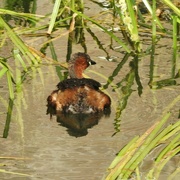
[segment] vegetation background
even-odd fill
[[[156,1],[156,0],[149,1],[145,0],[141,1],[117,0],[112,0],[106,1],[108,11],[104,12],[111,14],[112,19],[117,22],[118,26],[123,38],[122,40],[117,36],[113,27],[110,29],[108,25],[100,22],[97,16],[91,17],[87,16],[84,9],[84,0],[55,0],[53,12],[44,16],[36,14],[36,0],[30,0],[26,1],[6,0],[5,7],[0,9],[0,44],[1,52],[6,50],[6,44],[11,42],[11,53],[4,56],[0,55],[0,81],[6,82],[8,89],[8,97],[5,99],[1,97],[0,100],[7,112],[6,123],[4,128],[3,137],[7,138],[11,121],[14,103],[13,103],[17,96],[22,90],[24,82],[31,78],[33,73],[39,73],[43,84],[43,78],[39,67],[43,64],[45,59],[47,65],[55,65],[58,77],[62,80],[67,77],[67,73],[63,71],[68,65],[58,62],[55,48],[53,45],[53,41],[65,35],[68,35],[67,60],[69,59],[72,52],[73,42],[80,43],[86,53],[87,49],[83,32],[85,28],[93,37],[101,49],[105,51],[103,47],[91,30],[89,23],[93,24],[105,32],[112,40],[117,42],[124,52],[124,57],[117,67],[118,68],[112,70],[112,75],[107,77],[99,72],[94,72],[98,75],[104,78],[107,82],[103,87],[105,90],[109,85],[113,87],[119,98],[119,102],[116,108],[116,117],[114,121],[116,133],[118,133],[121,120],[121,112],[125,109],[132,91],[131,87],[135,82],[137,85],[137,90],[140,97],[143,89],[138,71],[138,64],[142,56],[150,55],[149,84],[150,88],[157,89],[177,85],[180,74],[180,70],[178,66],[179,61],[180,43],[180,11],[179,9],[180,5],[178,0],[171,1],[167,0]],[[162,117],[140,137],[136,136],[122,149],[109,167],[107,174],[103,179],[128,179],[134,177],[137,179],[141,178],[140,166],[144,159],[155,149],[160,146],[161,150],[155,154],[153,167],[146,175],[147,179],[159,178],[162,170],[172,157],[179,156],[180,148],[180,123],[177,116],[177,122],[173,124],[166,123],[171,114],[169,110],[174,107],[180,99],[178,95],[162,113]],[[156,51],[156,44],[164,35],[173,39],[172,43],[171,76],[166,79],[161,79],[157,82],[154,78],[154,59]],[[42,36],[47,37],[47,41],[37,49],[30,46],[24,41],[24,36],[28,38]],[[115,84],[114,79],[131,57],[133,59],[130,63],[131,70],[121,82]],[[145,49],[142,49],[141,33],[146,29],[151,35],[151,45]],[[180,171],[178,166],[168,179],[173,179]],[[46,57],[46,51],[49,47],[52,57]],[[120,93],[122,83],[125,83],[123,93]],[[161,22],[165,19],[167,24],[169,24],[168,28]],[[91,1],[98,4],[103,7],[105,5],[97,1]],[[67,30],[62,33],[58,34],[62,28]],[[5,113],[1,109],[0,114]]]

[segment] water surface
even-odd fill
[[[133,90],[128,102],[126,109],[122,113],[119,132],[112,136],[115,132],[114,122],[116,109],[118,103],[117,94],[110,85],[106,91],[111,97],[112,101],[112,111],[110,117],[102,117],[93,127],[88,129],[85,135],[77,137],[68,132],[68,128],[61,125],[54,115],[52,119],[46,114],[46,100],[51,91],[55,89],[59,79],[56,73],[55,66],[49,65],[44,61],[40,67],[34,71],[32,77],[27,79],[23,85],[22,90],[18,95],[14,102],[14,110],[8,138],[1,138],[0,156],[5,157],[0,160],[1,167],[0,168],[10,172],[21,173],[21,175],[16,174],[0,173],[1,179],[55,179],[69,179],[73,180],[80,179],[96,180],[102,178],[106,172],[107,168],[115,157],[116,153],[136,135],[141,135],[152,125],[162,117],[162,112],[167,110],[172,112],[172,116],[167,123],[172,123],[177,121],[179,110],[179,102],[172,108],[168,109],[168,105],[180,94],[179,86],[172,86],[166,87],[156,90],[151,89],[148,85],[149,79],[149,72],[150,56],[143,56],[139,64],[139,73],[143,87],[143,92],[141,96],[138,95],[136,82],[132,88]],[[90,34],[85,31],[86,43],[88,49],[88,53],[97,64],[91,67],[86,71],[86,75],[98,81],[104,85],[106,80],[91,71],[99,72],[107,77],[112,74],[112,70],[116,68],[118,64],[124,56],[123,50],[112,50],[109,46],[118,47],[116,43],[111,44],[110,38],[98,28],[92,25],[93,31],[106,49],[106,52],[101,50]],[[155,61],[157,78],[164,79],[169,78],[171,71],[171,64],[170,60],[172,57],[171,39],[167,38],[163,38],[158,42]],[[58,58],[60,62],[65,62],[67,49],[67,35],[54,42]],[[179,164],[179,156],[177,156],[170,161],[163,171],[162,178],[167,177]],[[44,10],[51,12],[54,5],[45,0],[44,2],[38,1],[37,14],[45,14]],[[8,97],[8,91],[5,79],[0,86],[0,98],[7,103]],[[114,82],[119,82],[130,70],[129,63],[127,63],[115,78]],[[25,38],[28,44],[38,49],[39,45],[46,40],[43,36],[35,41],[30,38]],[[84,6],[92,8],[85,11],[89,15],[93,15],[95,10],[101,11],[100,7],[91,2],[87,2]],[[145,173],[151,166],[153,157],[149,157],[144,163],[142,167]],[[2,132],[5,124],[6,114],[0,113],[0,120],[1,118],[0,132]],[[73,53],[83,51],[82,46],[73,44]],[[145,49],[151,41],[148,40],[149,35],[140,37],[145,39],[143,47]],[[8,48],[0,50],[1,57],[6,55]],[[5,112],[4,104],[0,104],[1,112]],[[112,61],[105,60],[108,54]],[[47,57],[51,53],[47,51]],[[23,173],[29,176],[22,176]]]

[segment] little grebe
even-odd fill
[[[52,92],[50,96],[47,98],[48,106],[55,109],[57,114],[57,112],[68,113],[74,113],[72,114],[82,113],[86,114],[91,113],[102,112],[110,109],[111,100],[110,100],[109,96],[102,92],[99,88],[101,86],[100,83],[92,79],[83,78],[82,72],[90,65],[97,64],[92,60],[90,59],[89,55],[80,52],[73,55],[69,62],[68,70],[69,70],[70,79],[65,80],[59,83],[57,86],[58,89]]]

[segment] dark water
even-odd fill
[[[156,90],[150,89],[148,84],[149,80],[149,73],[150,55],[142,57],[139,63],[139,74],[141,82],[143,86],[143,92],[141,96],[138,95],[137,84],[133,84],[131,93],[126,107],[121,116],[120,127],[120,132],[113,136],[115,132],[114,120],[116,115],[116,110],[118,102],[118,98],[122,96],[122,91],[113,91],[113,85],[109,85],[105,92],[109,94],[112,100],[112,111],[109,117],[103,117],[98,121],[93,122],[92,127],[87,129],[82,136],[78,137],[71,132],[70,128],[65,127],[65,123],[59,122],[55,115],[51,120],[46,114],[46,100],[51,91],[55,89],[59,79],[54,65],[48,65],[44,59],[42,65],[32,72],[32,76],[27,79],[23,85],[22,90],[17,96],[14,102],[14,107],[8,138],[1,138],[0,158],[0,169],[8,171],[0,173],[1,179],[11,179],[15,180],[24,179],[69,179],[73,180],[78,179],[85,179],[92,180],[101,179],[118,151],[136,135],[142,135],[152,124],[161,119],[163,111],[171,111],[172,115],[167,123],[172,123],[178,121],[179,109],[180,102],[178,101],[173,107],[171,104],[174,99],[179,98],[180,91],[178,86],[169,86]],[[98,72],[106,77],[110,76],[121,60],[124,56],[122,49],[118,49],[118,44],[112,43],[110,38],[96,26],[91,25],[91,28],[105,48],[104,52],[88,32],[85,32],[86,42],[88,53],[97,63],[95,66],[88,68],[85,74],[90,77],[98,81],[104,86],[107,79],[97,74]],[[171,73],[172,41],[170,38],[162,38],[158,43],[156,51],[155,66],[155,73],[156,79],[168,79]],[[6,118],[6,109],[8,101],[8,90],[5,79],[1,79],[0,90],[0,120],[0,132],[3,132]],[[53,42],[56,50],[57,56],[60,62],[65,62],[66,57],[68,36],[64,36]],[[163,170],[161,178],[165,178],[175,170],[179,165],[179,156],[175,156]],[[37,14],[46,14],[52,11],[53,5],[47,0],[37,2]],[[33,39],[29,38],[23,39],[31,46],[38,49],[46,39],[45,37],[38,37]],[[113,83],[117,83],[125,77],[130,70],[129,64],[130,60],[124,66],[115,78]],[[94,11],[100,12],[102,9],[90,1],[86,1],[85,7],[91,7],[91,9],[86,8],[87,15],[94,15]],[[151,154],[142,165],[143,173],[147,172],[151,166],[153,157],[152,159]],[[146,49],[150,43],[150,35],[147,34],[141,37],[144,40],[143,49]],[[5,49],[0,49],[0,56],[6,56],[8,50],[12,50],[10,45]],[[83,51],[82,46],[73,44],[73,53]],[[101,16],[99,20],[106,20],[109,24],[109,16]],[[105,60],[108,56],[112,61]],[[46,56],[50,56],[49,49]],[[13,174],[7,173],[12,171]]]

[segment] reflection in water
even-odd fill
[[[12,0],[14,1],[10,0],[6,0],[5,7],[3,8],[14,11],[18,13],[20,12],[21,13],[28,13],[35,14],[37,9],[36,10],[37,6],[37,0]],[[26,26],[24,27],[29,26],[34,26],[35,24],[35,20],[34,22],[28,19],[24,18],[20,18],[20,17],[7,14],[4,16],[7,22],[11,20],[13,20],[11,23],[11,26],[13,21],[15,21],[13,22],[17,25]]]
[[[7,114],[6,121],[3,134],[3,138],[7,138],[8,136],[9,131],[10,127],[11,118],[13,109],[14,101],[15,100],[10,98],[9,101]]]
[[[33,13],[33,9],[37,2],[35,1],[37,0],[20,0],[22,1],[16,0],[11,1],[13,0],[7,0],[6,3],[6,9],[11,10],[13,10],[17,12],[32,13]]]
[[[70,136],[80,137],[82,136],[86,136],[88,133],[88,129],[93,127],[93,126],[98,124],[99,120],[104,116],[109,116],[110,114],[110,108],[108,111],[95,113],[87,114],[81,113],[77,114],[67,113],[58,113],[56,114],[56,110],[50,106],[48,106],[47,110],[47,114],[50,114],[51,119],[53,115],[56,115],[57,118],[57,122],[59,122],[61,126],[63,126],[67,128],[67,131]]]

